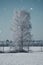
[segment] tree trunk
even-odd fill
[[[4,51],[4,45],[3,47],[3,53]]]

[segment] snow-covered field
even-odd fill
[[[43,65],[43,52],[34,52],[32,53],[0,53],[0,65]],[[37,50],[35,46],[35,48],[33,47],[34,48],[31,47],[29,48],[35,51],[36,49],[36,51],[41,49],[40,48],[38,49],[37,47]]]
[[[39,52],[35,53],[15,53],[11,54],[13,53],[7,53],[9,54],[6,53],[4,54],[0,54],[0,65],[43,65],[43,52]]]
[[[33,52],[37,52],[41,51],[41,47],[29,47],[29,51],[30,50]],[[15,47],[10,47],[12,48],[8,47],[4,47],[4,51],[7,52],[13,50],[11,51],[15,50]],[[3,47],[0,47],[0,51],[3,51]],[[26,47],[23,48],[26,50],[28,50],[28,48]],[[42,50],[43,52],[43,48],[42,46]]]

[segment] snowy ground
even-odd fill
[[[34,52],[37,52],[41,51],[41,47],[29,47],[29,51],[30,50]],[[13,50],[11,51],[15,50],[15,47],[10,47],[12,48],[8,47],[4,47],[4,51],[7,52]],[[3,47],[0,47],[0,51],[3,51]],[[23,48],[26,50],[28,50],[28,48],[26,47]],[[42,50],[43,52],[43,48],[42,46]]]
[[[0,65],[43,65],[43,52],[33,52],[31,53],[3,53],[1,54],[0,52]],[[33,48],[31,47],[29,48],[35,51],[36,50],[36,51],[39,50],[40,50],[40,48],[38,49],[35,48],[37,47]]]
[[[8,53],[4,54],[0,54],[0,65],[43,65],[43,52],[38,52],[36,53],[15,53],[13,54],[9,53],[7,54]]]

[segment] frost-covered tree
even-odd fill
[[[19,50],[22,51],[23,51],[23,45],[27,45],[28,46],[28,50],[29,50],[29,46],[31,39],[31,28],[32,28],[30,20],[30,13],[23,10],[21,11],[17,12],[19,11],[16,12],[14,17],[13,18],[13,23],[12,30],[14,31],[14,35],[12,36],[14,36],[14,40],[17,46],[19,46]]]

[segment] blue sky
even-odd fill
[[[43,40],[43,0],[0,0],[0,40],[6,40],[7,39],[12,40],[12,32],[10,28],[11,27],[12,19],[13,16],[15,11],[23,9],[30,12],[31,18],[32,27],[32,31],[33,39],[34,39],[38,40],[36,39],[41,40],[39,39]]]

